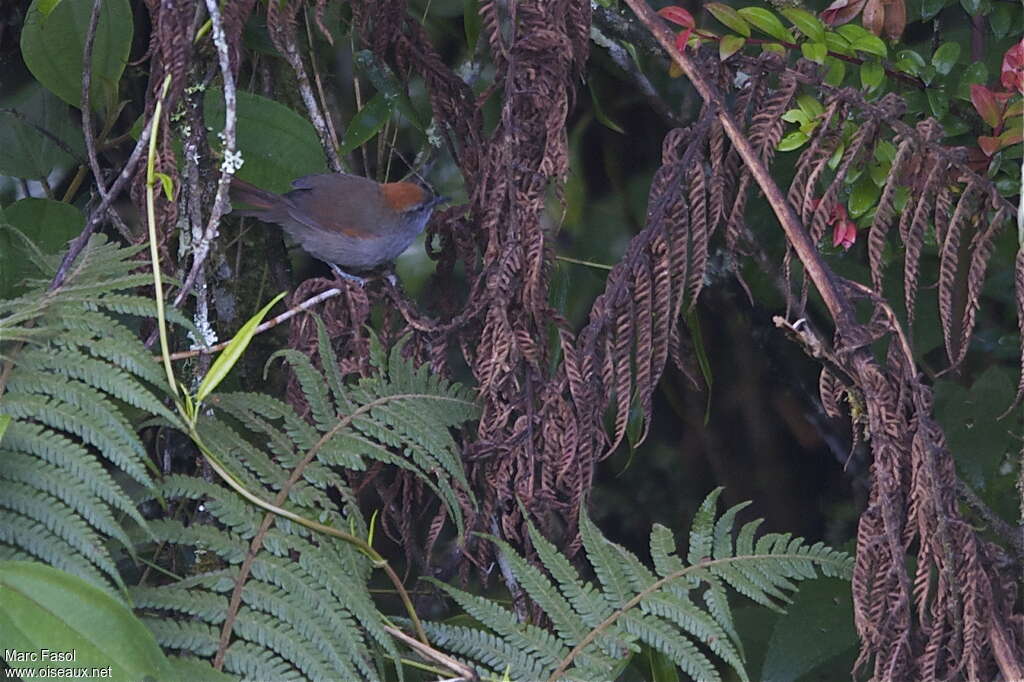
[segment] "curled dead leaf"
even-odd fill
[[[886,18],[886,7],[883,3],[883,0],[867,0],[863,10],[862,22],[864,27],[877,36],[881,36]]]
[[[888,39],[893,40],[899,40],[906,26],[907,20],[907,16],[905,0],[890,0],[885,9],[885,19],[883,29],[883,36]]]
[[[825,23],[831,26],[837,26],[847,23],[856,17],[864,7],[866,0],[834,0],[827,8],[820,13],[819,17]]]

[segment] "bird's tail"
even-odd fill
[[[232,212],[237,215],[252,217],[264,217],[267,211],[273,211],[280,204],[280,196],[259,188],[234,176],[231,181],[230,192],[232,201],[236,206]]]

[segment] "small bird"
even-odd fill
[[[338,275],[364,284],[365,280],[341,269],[366,270],[391,261],[401,254],[423,230],[435,206],[448,201],[411,182],[379,183],[363,177],[346,174],[316,174],[302,177],[292,182],[293,189],[280,195],[264,190],[237,178],[231,180],[232,201],[246,205],[234,213],[279,225],[309,254],[327,263]]]

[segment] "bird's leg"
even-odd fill
[[[398,279],[393,266],[389,266],[381,273],[387,281],[392,287],[396,287],[398,284]]]
[[[355,282],[360,287],[364,287],[366,283],[366,279],[346,272],[342,270],[334,263],[328,263],[329,266],[334,273],[340,278],[349,280]]]

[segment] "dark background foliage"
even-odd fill
[[[1004,56],[1022,36],[1020,6],[1003,0],[909,2],[905,34],[881,49],[853,49],[840,77],[796,60],[801,48],[782,40],[782,57],[765,59],[763,32],[728,62],[719,59],[719,40],[708,37],[690,53],[811,230],[821,261],[838,276],[881,290],[895,313],[849,289],[842,291],[868,338],[853,340],[817,289],[801,290],[801,273],[779,221],[750,178],[691,79],[671,77],[663,51],[624,5],[582,3],[374,2],[266,5],[226,2],[223,23],[238,87],[240,177],[280,192],[298,175],[343,169],[383,180],[416,171],[454,201],[433,219],[424,241],[397,261],[398,289],[375,279],[365,290],[349,286],[319,307],[346,376],[369,374],[370,326],[388,347],[409,334],[408,356],[479,389],[484,411],[477,429],[463,433],[464,459],[482,506],[465,510],[471,530],[496,533],[530,554],[519,500],[562,549],[578,552],[577,515],[584,504],[607,535],[643,556],[651,523],[684,528],[709,490],[723,484],[728,504],[751,499],[744,518],[764,517],[766,527],[854,549],[861,521],[861,574],[893,572],[893,556],[867,563],[883,537],[911,554],[948,532],[983,558],[960,569],[958,580],[1012,582],[1022,549],[1003,533],[1021,519],[1022,414],[1014,406],[1021,356],[1017,312],[1023,304],[1020,237],[999,210],[1020,201],[1020,144],[983,155],[978,138],[992,132],[971,98],[971,83],[997,89]],[[112,184],[153,107],[165,74],[172,75],[156,170],[167,175],[175,197],[157,205],[163,268],[179,277],[198,276],[185,305],[226,339],[275,292],[288,288],[291,306],[335,285],[323,265],[287,247],[275,228],[226,217],[208,255],[196,259],[223,158],[224,99],[215,51],[208,41],[192,45],[197,3],[106,3],[95,50],[92,124],[104,186]],[[21,44],[32,13],[24,4],[0,8],[1,201],[5,219],[53,253],[78,234],[102,195],[94,186],[79,113],[80,83],[52,84],[25,65]],[[481,579],[496,556],[485,542],[456,553],[444,509],[415,478],[376,467],[350,479],[367,508],[379,508],[391,555],[414,573]],[[304,409],[297,378],[279,364],[265,378],[264,361],[283,344],[315,357],[319,339],[311,319],[302,315],[258,339],[231,381],[238,388],[268,390]],[[853,389],[831,417],[819,394],[840,396],[837,382],[820,391],[822,363],[772,321],[808,317],[823,340],[839,330],[828,369]],[[117,218],[101,229],[126,242],[143,242],[140,173],[115,203]],[[16,240],[0,232],[0,296],[15,297],[29,271]],[[904,481],[880,493],[885,476],[910,475],[913,448],[945,453],[933,482],[944,494]],[[832,132],[781,117],[797,107],[797,93],[845,113]],[[109,35],[132,28],[128,62],[103,79]],[[888,642],[867,638],[860,651],[911,676],[911,664]],[[834,245],[829,203],[842,206],[859,229],[851,248]],[[937,627],[972,663],[971,673],[993,669],[989,649]],[[852,630],[838,634],[824,664],[846,669],[856,656]],[[865,525],[861,513],[888,507],[900,509],[904,531]],[[918,127],[903,167],[877,150],[881,141],[895,149],[929,116],[942,126]],[[1019,624],[1019,596],[974,606]],[[956,532],[913,521],[926,504],[957,521]],[[913,315],[913,368],[890,351]],[[861,608],[876,614],[900,609],[862,585]],[[691,4],[697,26],[726,35],[710,8]],[[880,424],[894,427],[891,469],[871,471],[886,451]],[[171,469],[195,470],[192,452],[160,453]],[[978,195],[958,224],[952,210],[973,182]],[[839,142],[850,153],[807,184]],[[869,417],[858,399],[894,405],[887,417]],[[943,255],[944,230],[964,231],[952,258]],[[775,624],[751,618],[751,637],[768,640]],[[896,213],[888,241],[868,241],[884,231],[885,213]],[[209,359],[196,358],[185,371],[201,377]],[[92,5],[65,1],[84,22]],[[819,598],[850,599],[840,583]],[[905,196],[882,192],[890,176]],[[872,375],[865,347],[886,374]],[[896,442],[913,431],[928,443]],[[743,90],[738,73],[758,84]]]

